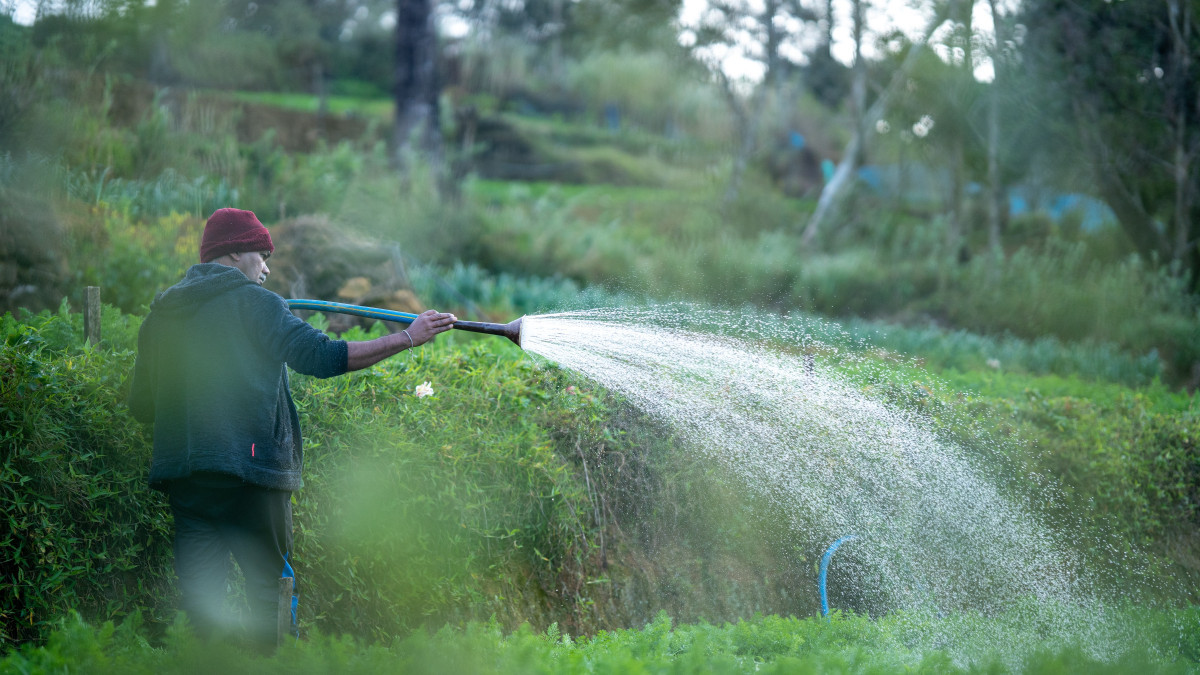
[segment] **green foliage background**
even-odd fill
[[[140,314],[192,261],[203,218],[222,205],[250,208],[275,229],[307,219],[389,254],[421,302],[480,318],[680,300],[824,326],[827,348],[857,353],[862,387],[975,451],[1017,495],[1029,475],[1054,485],[1061,499],[1044,507],[1053,523],[1113,548],[1085,552],[1119,584],[1112,550],[1146,553],[1151,575],[1179,593],[1145,601],[1167,610],[1124,608],[1130,629],[1154,638],[1154,651],[1105,664],[1067,645],[1012,662],[958,664],[902,627],[904,617],[785,618],[815,615],[814,565],[820,552],[791,546],[784,518],[731,477],[686,455],[665,428],[568,373],[534,364],[505,342],[447,336],[431,347],[346,378],[293,380],[308,440],[307,487],[295,496],[302,625],[313,640],[255,667],[282,670],[492,669],[518,671],[771,672],[1194,671],[1197,660],[1195,593],[1200,586],[1199,320],[1193,278],[1153,257],[1132,257],[1128,238],[1114,227],[1086,232],[1077,218],[1014,217],[997,251],[984,252],[982,203],[968,203],[965,247],[947,245],[951,222],[940,203],[896,204],[861,186],[816,246],[801,246],[798,232],[814,208],[813,194],[784,195],[770,174],[770,150],[757,156],[736,199],[724,198],[737,125],[712,82],[651,31],[596,53],[571,48],[560,74],[546,77],[538,47],[509,37],[462,45],[463,88],[447,92],[446,103],[472,107],[538,162],[558,167],[558,183],[483,179],[464,169],[491,149],[465,140],[448,153],[456,188],[424,166],[397,182],[387,154],[385,82],[366,54],[334,53],[325,62],[338,73],[324,133],[310,133],[318,99],[301,91],[322,48],[317,17],[294,11],[281,38],[255,42],[219,29],[216,5],[166,3],[193,18],[170,36],[168,47],[185,56],[172,74],[185,83],[269,91],[214,92],[145,82],[159,14],[128,21],[54,17],[32,31],[0,18],[0,270],[8,287],[36,290],[0,320],[0,613],[1,671],[246,669],[236,644],[201,648],[174,619],[168,512],[161,496],[143,487],[149,440],[122,408]],[[946,65],[929,59],[902,116],[936,104],[941,128],[964,134],[970,119],[946,119],[981,87],[941,88]],[[814,147],[825,151],[845,141],[836,113],[805,93],[789,103]],[[86,285],[103,287],[103,343],[85,347],[77,307]],[[1038,629],[1012,617],[941,616],[948,626],[999,624],[1035,641]],[[776,147],[798,120],[781,116],[759,130],[759,147]],[[608,27],[620,8],[611,3],[568,3]],[[955,139],[936,136],[915,152],[927,160],[952,151]],[[1036,147],[1035,131],[1014,128],[1014,147]],[[983,157],[975,146],[965,168],[979,175]],[[461,131],[450,107],[442,126],[451,137]],[[436,395],[418,400],[412,387],[431,381]],[[621,112],[619,129],[604,120],[613,103]],[[1002,167],[1010,173],[1033,161],[1022,155]],[[344,337],[368,338],[381,330],[355,328]],[[879,150],[903,159],[904,145]]]

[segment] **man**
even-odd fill
[[[181,281],[157,296],[139,332],[138,354],[128,403],[135,419],[153,425],[153,454],[149,477],[151,487],[167,492],[175,522],[175,567],[182,593],[182,604],[198,634],[207,636],[220,626],[231,552],[244,574],[252,643],[266,651],[276,643],[279,577],[294,577],[292,558],[291,492],[301,488],[302,444],[297,411],[290,394],[287,369],[323,378],[368,367],[387,357],[422,344],[452,327],[454,315],[426,310],[404,331],[369,341],[335,341],[292,314],[283,298],[261,287],[270,271],[267,262],[274,248],[269,232],[250,211],[223,208],[213,213],[206,223],[200,246],[200,264],[192,266]],[[297,595],[292,598],[293,633]]]

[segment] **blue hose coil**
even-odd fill
[[[821,606],[822,616],[828,619],[829,610],[828,606],[826,582],[828,567],[833,555],[840,546],[845,543],[859,538],[859,536],[854,534],[850,534],[842,537],[833,542],[825,552],[820,562],[818,584]]]

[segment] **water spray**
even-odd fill
[[[418,318],[418,314],[327,301],[307,299],[287,299],[290,310],[310,310],[340,313],[368,318],[409,324]],[[452,324],[452,328],[472,332],[504,336],[520,347],[522,343],[522,317],[506,324],[468,321],[459,320]]]
[[[858,535],[850,534],[842,537],[833,542],[825,552],[820,563],[818,583],[821,605],[822,616],[828,619],[829,611],[827,597],[826,579],[829,564],[833,555],[841,545],[859,538]]]

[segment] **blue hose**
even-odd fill
[[[304,299],[290,299],[286,301],[291,310],[311,310],[341,313],[373,319],[403,323],[411,323],[418,318],[418,314],[320,300]],[[504,336],[521,347],[522,325],[522,318],[505,324],[457,320],[452,324],[453,328],[470,332]]]
[[[822,616],[828,619],[829,610],[827,597],[826,580],[828,568],[832,556],[841,545],[845,543],[859,538],[858,535],[850,534],[842,537],[833,542],[825,552],[820,563],[818,584],[821,604],[821,608]]]
[[[412,323],[419,315],[403,312],[327,301],[304,299],[288,299],[289,309],[298,310],[308,310],[325,311],[353,315],[373,319],[404,323]]]

